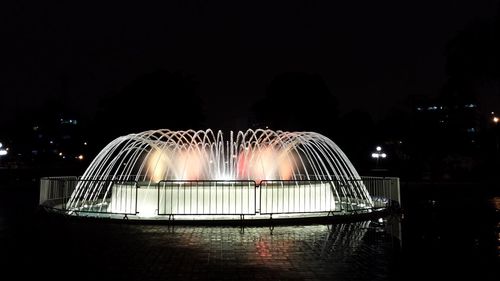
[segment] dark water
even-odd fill
[[[258,227],[210,227],[122,224],[96,221],[91,223],[47,217],[37,211],[38,181],[10,180],[0,187],[0,272],[2,280],[20,280],[33,274],[41,278],[75,280],[111,279],[116,280],[364,280],[382,280],[435,279],[448,280],[470,278],[481,280],[500,280],[500,223],[494,202],[500,203],[500,198],[495,198],[495,187],[486,192],[478,192],[478,185],[402,185],[404,211],[402,216],[387,217],[382,221],[368,221],[328,225]]]

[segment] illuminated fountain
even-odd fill
[[[161,217],[177,215],[196,217],[201,215],[224,216],[246,215],[256,218],[265,214],[297,214],[365,210],[373,207],[373,202],[363,182],[348,158],[334,142],[322,135],[312,132],[289,132],[266,130],[253,130],[241,131],[224,136],[222,132],[189,130],[188,131],[154,130],[119,137],[107,145],[97,156],[76,183],[74,190],[64,208],[71,213],[97,213],[135,215],[139,217]]]

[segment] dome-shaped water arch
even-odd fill
[[[119,137],[107,145],[96,157],[81,177],[66,206],[68,210],[127,214],[143,216],[182,215],[248,215],[290,213],[329,212],[371,208],[373,202],[356,170],[341,149],[331,140],[320,134],[312,132],[290,132],[267,130],[252,130],[232,132],[228,135],[208,129],[204,131],[189,131],[153,130]]]

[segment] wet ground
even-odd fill
[[[41,278],[64,280],[199,280],[383,280],[434,279],[447,280],[469,278],[480,280],[500,280],[500,227],[498,211],[494,208],[500,201],[494,193],[471,192],[469,187],[403,186],[403,216],[388,217],[381,221],[362,221],[342,224],[262,227],[221,227],[145,225],[67,220],[44,215],[37,211],[37,185],[36,181],[14,181],[0,187],[0,250],[2,280],[20,280],[33,274]]]

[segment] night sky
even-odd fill
[[[251,106],[265,95],[266,88],[274,76],[284,72],[295,71],[320,74],[339,103],[341,114],[357,108],[368,111],[377,119],[390,107],[403,103],[409,95],[438,95],[446,81],[445,64],[445,44],[469,24],[477,20],[493,21],[498,9],[498,1],[458,1],[452,0],[430,1],[407,1],[290,1],[257,3],[251,2],[244,4],[239,1],[166,1],[160,6],[118,3],[110,4],[103,1],[98,5],[76,5],[73,1],[24,3],[20,1],[2,3],[0,9],[0,31],[2,38],[0,49],[0,126],[14,122],[20,113],[40,107],[47,98],[64,98],[70,107],[90,119],[94,116],[101,98],[117,92],[140,75],[159,69],[192,73],[200,83],[199,91],[205,102],[207,119],[206,126],[214,128],[237,127],[246,120]],[[159,104],[154,106],[173,106]]]

